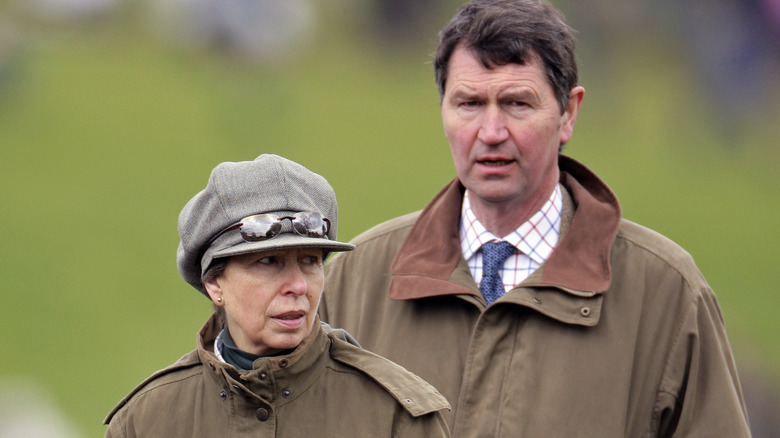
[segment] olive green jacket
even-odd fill
[[[454,437],[749,437],[747,420],[738,379],[716,298],[688,253],[663,236],[621,218],[619,203],[608,187],[580,163],[561,156],[561,184],[565,188],[561,239],[548,260],[533,274],[487,308],[461,252],[458,225],[464,188],[457,180],[447,185],[422,211],[384,222],[354,239],[355,251],[335,255],[326,266],[326,287],[320,309],[320,318],[353,334],[362,346],[398,363],[432,383],[454,406],[446,417]]]
[[[213,316],[199,333],[197,348],[171,366],[156,373],[131,392],[105,419],[109,426],[105,437],[226,437],[419,437],[450,437],[441,411],[450,408],[445,399],[430,385],[393,363],[344,341],[333,333],[328,333],[316,322],[317,328],[292,354],[261,358],[255,361],[253,370],[239,372],[232,366],[219,361],[213,352],[213,342],[220,328]]]

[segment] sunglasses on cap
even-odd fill
[[[292,216],[284,216],[280,217],[273,214],[259,214],[246,217],[224,229],[211,238],[205,247],[210,247],[220,236],[229,231],[238,229],[242,237],[245,241],[252,242],[266,240],[277,236],[282,231],[282,221],[288,218],[291,222],[293,231],[299,235],[307,237],[314,237],[321,238],[326,236],[330,228],[330,221],[319,213],[313,212],[299,212]]]

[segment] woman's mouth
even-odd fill
[[[305,319],[306,312],[302,311],[291,311],[272,316],[273,320],[287,328],[292,329],[296,329],[301,327]]]

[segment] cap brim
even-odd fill
[[[350,251],[356,248],[352,244],[329,240],[325,238],[320,238],[301,236],[294,233],[282,233],[270,239],[254,242],[248,242],[244,241],[236,245],[217,251],[212,254],[212,259],[244,254],[292,248],[321,248],[330,251]]]

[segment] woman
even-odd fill
[[[182,277],[212,301],[216,310],[197,335],[197,349],[152,376],[130,393],[106,418],[107,437],[163,436],[168,437],[366,437],[446,437],[450,435],[440,411],[450,406],[434,388],[394,363],[357,347],[347,334],[320,323],[316,314],[323,286],[323,260],[330,251],[350,251],[354,246],[336,241],[337,207],[334,191],[324,178],[289,160],[273,155],[262,155],[253,161],[219,164],[212,172],[206,188],[189,201],[179,216],[180,243],[176,260]]]

